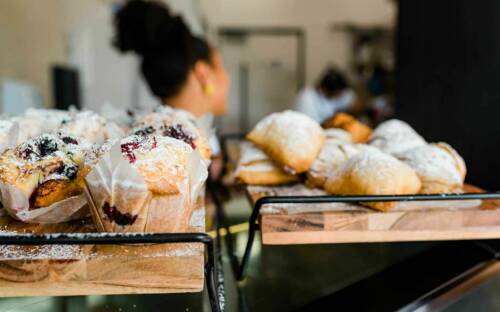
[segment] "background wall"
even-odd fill
[[[295,0],[248,0],[244,1],[224,0],[200,0],[206,28],[209,38],[220,48],[224,61],[232,79],[228,114],[219,120],[218,127],[221,132],[245,132],[264,116],[271,112],[290,108],[297,91],[298,74],[296,68],[296,39],[292,37],[251,36],[242,42],[230,42],[218,36],[220,28],[289,27],[302,29],[306,37],[306,62],[305,83],[313,85],[327,66],[334,65],[348,73],[351,51],[351,39],[346,32],[333,29],[334,25],[355,24],[359,26],[384,26],[393,27],[396,7],[392,0],[353,1],[349,0],[315,0],[311,1]],[[241,100],[244,93],[248,93],[248,100]]]
[[[60,16],[62,12],[61,1],[57,0],[41,1],[19,0],[1,0],[0,5],[0,77],[6,77],[14,79],[24,80],[39,87],[45,103],[49,103],[51,98],[51,88],[48,69],[50,63],[60,63],[65,61],[64,45],[62,39],[63,20],[54,16]]]
[[[134,55],[121,55],[110,46],[113,33],[112,22],[113,4],[120,1],[102,0],[45,0],[41,1],[23,0],[1,0],[0,5],[0,78],[18,79],[36,86],[41,92],[44,105],[48,107],[52,106],[52,89],[50,73],[50,66],[57,63],[75,66],[80,70],[83,102],[84,107],[97,110],[106,102],[125,107],[150,106],[157,105],[157,100],[152,98],[137,72],[138,60]],[[197,0],[165,0],[175,12],[180,12],[196,33],[202,33]]]
[[[350,43],[347,36],[341,32],[333,32],[331,28],[334,23],[342,23],[346,22],[370,25],[376,24],[393,25],[396,8],[392,0],[353,1],[349,0],[313,0],[309,1],[297,0],[248,0],[244,1],[224,0],[200,0],[202,8],[210,34],[214,38],[215,31],[222,26],[291,26],[303,28],[307,35],[307,67],[306,78],[308,82],[314,82],[327,64],[334,64],[343,69],[347,69],[350,50]],[[280,49],[279,43],[275,48]]]

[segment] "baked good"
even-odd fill
[[[276,185],[287,184],[298,181],[298,176],[287,173],[274,163],[265,153],[249,142],[243,142],[240,146],[240,158],[235,173],[235,178],[237,182],[249,185]]]
[[[421,187],[421,183],[415,171],[409,166],[390,155],[372,149],[368,151],[364,151],[352,157],[344,163],[328,177],[324,187],[326,191],[332,194],[343,195],[395,195],[414,194],[418,193]],[[369,202],[361,204],[383,211],[387,211],[395,206],[395,202]]]
[[[69,118],[62,121],[60,127],[57,128],[59,132],[72,136],[83,138],[90,142],[100,145],[110,139],[124,137],[124,132],[115,123],[107,121],[105,118],[91,111],[83,111],[76,113]]]
[[[323,131],[319,124],[309,117],[303,114],[288,110],[281,112],[272,114],[262,119],[247,136],[247,139],[261,149],[286,171],[292,174],[301,173],[308,170],[318,155],[325,140],[325,136]]]
[[[131,135],[121,140],[121,150],[123,155],[135,169],[136,168],[143,177],[149,189],[153,194],[168,195],[179,194],[181,190],[180,185],[188,179],[189,174],[187,170],[188,157],[193,151],[190,145],[180,140],[162,136],[153,136]]]
[[[20,190],[29,200],[31,210],[45,207],[62,200],[82,193],[84,182],[84,178],[88,170],[84,165],[84,161],[87,154],[93,151],[92,145],[85,141],[74,137],[66,136],[61,137],[50,134],[43,134],[27,141],[12,149],[6,150],[0,157],[0,182],[12,186]]]
[[[353,140],[351,133],[345,130],[338,128],[330,128],[324,130],[326,140],[333,139],[341,141],[347,143],[354,143]]]
[[[406,151],[399,156],[399,159],[413,168],[421,179],[422,185],[421,193],[447,193],[461,191],[464,182],[466,171],[465,163],[462,157],[449,145],[445,143],[438,143],[419,146]]]
[[[19,131],[20,133],[19,124],[15,120],[9,119],[0,119],[0,154],[4,151],[9,148],[15,147],[19,143]]]
[[[388,153],[396,156],[410,149],[427,144],[426,142],[410,125],[403,121],[397,119],[393,119],[381,123],[373,132],[369,142],[370,145],[375,147],[386,153]]]
[[[204,159],[209,160],[211,156],[211,149],[210,149],[206,134],[199,128],[196,121],[192,115],[187,112],[179,110],[175,110],[170,108],[163,108],[139,118],[134,124],[132,134],[147,135],[166,136],[181,140],[190,145],[193,149],[198,150]]]
[[[166,136],[146,135],[131,135],[121,140],[107,143],[102,147],[100,156],[96,163],[94,168],[86,177],[87,186],[86,193],[93,217],[99,231],[124,232],[182,232],[187,230],[195,202],[199,200],[203,183],[208,175],[207,165],[190,145],[183,141]]]
[[[323,123],[323,128],[338,128],[343,129],[347,131],[351,134],[353,142],[358,143],[364,143],[368,141],[372,132],[372,129],[361,122],[354,117],[346,113],[341,112],[336,114],[335,116],[328,120]]]
[[[344,142],[337,139],[327,139],[324,144],[318,157],[313,163],[311,167],[306,173],[307,178],[306,182],[308,186],[313,187],[323,188],[324,184],[331,173],[347,160],[358,153],[361,150],[354,144]]]

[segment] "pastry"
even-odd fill
[[[368,151],[364,151],[354,156],[343,164],[329,176],[325,184],[325,190],[331,194],[344,195],[395,195],[414,194],[418,193],[421,187],[421,183],[415,171],[409,166],[390,155],[372,149]],[[361,204],[383,211],[387,211],[395,206],[395,202],[369,202]]]
[[[382,151],[396,156],[399,154],[416,147],[425,145],[426,141],[409,125],[405,122],[397,119],[393,119],[382,123],[374,130],[369,141],[370,145],[380,149]]]
[[[20,143],[20,133],[19,124],[15,120],[9,119],[0,119],[0,154],[7,149],[14,147]]]
[[[62,121],[58,131],[65,134],[86,139],[87,141],[101,145],[105,142],[110,139],[123,137],[124,133],[117,125],[112,122],[107,121],[105,118],[91,111],[82,111],[75,114],[69,118]]]
[[[353,140],[351,133],[345,130],[338,128],[330,128],[324,130],[326,140],[333,139],[334,139],[347,143],[354,143]]]
[[[307,172],[307,180],[306,182],[308,186],[313,187],[323,188],[324,184],[328,178],[329,174],[350,158],[358,153],[360,149],[354,144],[344,142],[337,139],[326,139],[324,144],[318,157],[313,163],[311,167]]]
[[[464,182],[466,171],[465,163],[462,157],[449,145],[445,143],[438,143],[419,146],[406,151],[399,156],[400,159],[414,169],[420,178],[422,183],[421,193],[447,193],[461,191]]]
[[[153,113],[147,114],[134,123],[132,133],[140,135],[158,135],[170,137],[184,141],[194,149],[199,151],[202,157],[207,160],[210,160],[211,152],[207,138],[205,134],[198,126],[195,119],[187,112],[179,110],[175,110],[170,108],[165,108]]]
[[[276,165],[267,155],[250,142],[243,142],[240,147],[240,158],[235,173],[235,178],[237,182],[249,185],[276,185],[287,184],[298,181],[298,176],[287,173]]]
[[[0,157],[0,182],[12,186],[20,190],[29,199],[30,209],[34,209],[49,206],[56,202],[82,193],[85,175],[89,170],[83,165],[88,153],[93,152],[92,145],[83,140],[68,136],[61,137],[50,134],[44,134],[27,141],[12,149],[6,150]]]
[[[372,132],[371,128],[362,123],[352,116],[346,113],[337,113],[334,117],[328,120],[323,123],[324,128],[338,128],[343,129],[349,132],[352,136],[352,140],[356,143],[364,143],[368,141]]]
[[[286,171],[292,174],[301,173],[308,170],[318,155],[325,140],[325,135],[319,124],[307,116],[297,112],[288,110],[280,113],[274,113],[261,120],[247,136],[247,139],[261,149]]]
[[[188,228],[189,222],[195,203],[200,197],[202,186],[208,175],[207,166],[197,151],[184,141],[165,136],[147,135],[138,135],[134,134],[120,140],[107,143],[101,148],[100,157],[97,161],[94,168],[86,177],[86,193],[97,228],[101,231],[122,232],[185,232]]]

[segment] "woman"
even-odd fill
[[[319,123],[321,123],[339,111],[350,111],[354,109],[356,105],[356,97],[353,90],[349,88],[343,74],[332,68],[328,68],[323,74],[315,87],[305,87],[298,95],[294,104],[294,110],[304,113]]]
[[[115,25],[116,33],[114,41],[115,47],[124,53],[131,51],[136,53],[141,59],[141,71],[150,90],[160,101],[164,105],[168,105],[174,108],[188,111],[198,118],[222,115],[227,111],[227,98],[229,86],[229,78],[218,51],[204,40],[192,34],[181,17],[172,14],[164,4],[153,1],[132,0],[127,2],[117,13],[115,17]],[[217,140],[215,136],[210,138],[214,156],[220,153]],[[212,167],[212,172],[221,171],[216,162]]]

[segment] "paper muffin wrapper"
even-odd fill
[[[0,182],[0,196],[3,208],[10,216],[20,221],[27,223],[44,223],[48,224],[65,222],[82,218],[88,216],[89,213],[86,199],[83,193],[77,196],[70,197],[46,207],[43,207],[30,210],[29,199],[23,191],[16,187],[6,183]]]
[[[173,195],[163,195],[153,194],[148,188],[144,179],[139,171],[123,158],[119,141],[113,145],[109,151],[100,158],[96,165],[86,178],[86,188],[85,193],[89,203],[91,213],[98,230],[104,232],[151,232],[160,233],[183,232],[188,230],[190,219],[195,201],[203,189],[208,173],[207,167],[197,151],[192,152],[187,165],[189,176],[179,187],[180,193]],[[118,222],[109,211],[110,207],[118,216]],[[126,216],[127,222],[119,222],[120,216]]]

